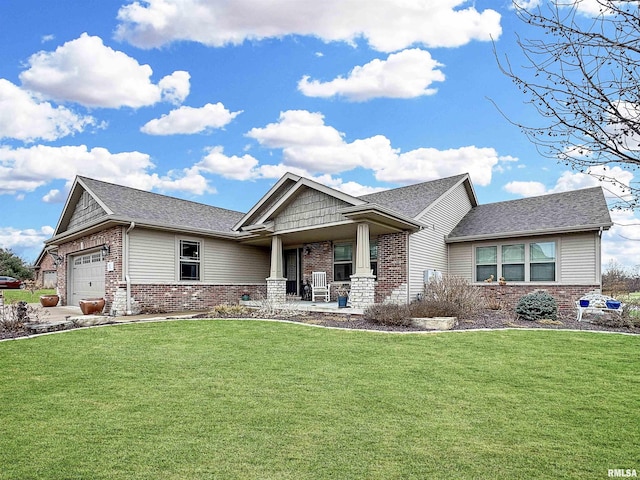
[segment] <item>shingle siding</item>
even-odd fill
[[[338,199],[312,189],[306,188],[296,196],[295,200],[285,207],[279,213],[275,219],[275,231],[282,231],[313,226],[317,226],[346,220],[344,216],[337,211],[348,204]]]

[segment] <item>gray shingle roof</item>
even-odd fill
[[[231,228],[242,218],[243,213],[145,191],[101,181],[85,177],[77,177],[94,194],[112,211],[115,217],[140,223],[203,230],[209,230],[215,232],[231,233]]]
[[[396,188],[362,196],[357,198],[364,201],[377,204],[410,218],[414,218],[467,175],[462,174],[446,178],[421,183],[404,187]]]
[[[448,236],[449,241],[463,240],[467,237],[493,237],[502,236],[507,237],[511,234],[520,234],[587,230],[601,227],[608,228],[612,224],[607,205],[601,187],[591,188],[476,206],[467,214]]]

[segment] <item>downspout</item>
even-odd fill
[[[130,231],[135,227],[135,222],[132,221],[130,225],[127,229],[125,233],[124,243],[125,245],[124,260],[124,271],[126,286],[126,315],[132,315],[131,304],[131,283],[129,271],[130,244],[129,235]]]

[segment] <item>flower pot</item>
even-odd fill
[[[79,305],[83,314],[86,315],[90,315],[98,313],[101,313],[104,308],[105,304],[105,298],[91,298],[89,299],[84,299],[79,301]]]
[[[581,300],[579,301],[580,307],[581,307],[585,308],[589,306],[590,303],[589,300]]]
[[[337,297],[338,301],[338,307],[341,308],[345,308],[347,307],[347,303],[348,297],[346,296],[339,296]]]
[[[52,307],[56,306],[59,302],[59,296],[57,295],[43,295],[41,296],[40,297],[40,304],[44,307]]]
[[[612,300],[607,300],[606,303],[606,308],[611,309],[619,309],[621,305],[621,303],[620,301]]]

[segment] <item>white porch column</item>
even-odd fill
[[[355,276],[367,275],[371,275],[370,252],[369,226],[367,223],[359,223],[357,226],[356,259]]]
[[[284,303],[286,300],[286,279],[283,275],[283,253],[282,238],[277,235],[272,237],[270,277],[266,279],[267,283],[267,301],[274,303]]]
[[[357,227],[356,250],[356,265],[355,272],[351,277],[350,304],[355,308],[365,308],[370,305],[374,304],[375,294],[375,277],[372,273],[370,261],[370,249],[369,226],[367,223],[358,223]]]

